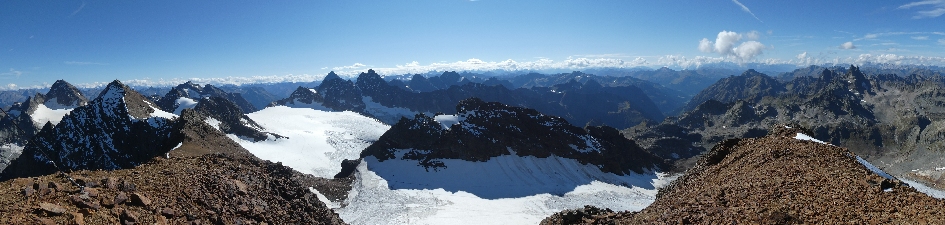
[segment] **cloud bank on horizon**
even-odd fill
[[[680,55],[669,55],[654,57],[637,57],[632,60],[626,60],[618,58],[595,58],[579,57],[562,60],[554,60],[543,58],[532,61],[517,61],[510,59],[499,61],[486,61],[474,58],[462,61],[422,64],[416,61],[392,67],[374,67],[361,63],[355,63],[351,65],[334,67],[330,69],[341,77],[354,78],[371,68],[381,75],[398,75],[421,74],[432,72],[454,71],[477,72],[503,71],[507,72],[526,71],[549,72],[563,72],[580,70],[613,68],[622,69],[655,69],[663,67],[681,70],[698,68],[727,63],[737,65],[742,64],[746,70],[754,65],[806,67],[812,65],[826,66],[841,65],[914,65],[937,66],[945,65],[945,57],[906,56],[893,54],[861,54],[856,57],[826,59],[812,56],[806,52],[799,54],[792,60],[772,59],[756,60],[748,62],[742,60],[749,54],[761,53],[762,48],[749,47],[749,50],[739,50],[745,43],[736,44],[738,38],[733,38],[733,32],[723,32],[715,43],[706,44],[707,38],[700,41],[698,49],[718,53],[723,56],[716,57],[704,56],[688,57]],[[150,79],[150,78],[122,80],[125,85],[144,87],[158,87],[175,86],[190,81],[202,84],[225,85],[239,85],[290,82],[304,83],[323,80],[326,74],[277,75],[241,77],[237,76],[209,78],[192,78]],[[47,88],[52,84],[44,83],[39,85],[23,86],[10,83],[0,87],[0,90],[12,90],[28,88]],[[90,83],[79,83],[74,85],[81,88],[103,87],[112,81],[102,81]],[[0,73],[0,77],[5,76],[19,76],[20,72],[11,69],[10,72]],[[849,44],[851,49],[855,47],[848,41],[839,47],[843,48]],[[739,51],[749,51],[749,53],[739,53]],[[723,44],[718,44],[720,39]]]
[[[116,79],[137,86],[169,86],[188,81],[233,85],[276,82],[312,82],[320,79],[331,70],[348,78],[372,68],[384,75],[419,74],[435,71],[506,71],[565,72],[598,68],[651,68],[693,69],[709,66],[746,69],[755,66],[783,69],[813,65],[871,64],[945,66],[945,29],[940,25],[945,11],[945,0],[875,1],[814,1],[790,2],[750,0],[698,1],[681,4],[663,1],[609,1],[548,3],[540,1],[393,1],[375,2],[308,1],[279,4],[249,2],[221,5],[209,2],[122,2],[120,7],[106,7],[104,2],[61,2],[37,4],[17,1],[0,3],[0,13],[7,16],[0,28],[14,32],[0,32],[0,90],[48,86],[48,82],[63,78],[81,86],[102,85]]]

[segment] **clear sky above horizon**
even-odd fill
[[[714,62],[787,64],[804,65],[827,63],[885,63],[945,65],[945,0],[909,1],[766,1],[754,0],[676,1],[515,1],[480,0],[342,1],[288,1],[275,3],[254,1],[5,1],[0,4],[0,83],[3,88],[45,86],[61,78],[76,84],[106,83],[115,79],[159,83],[163,80],[216,79],[241,79],[247,82],[273,80],[313,79],[333,70],[345,75],[373,68],[383,74],[415,73],[433,70],[539,69],[605,67],[659,67],[692,68]]]

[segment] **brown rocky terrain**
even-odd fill
[[[157,158],[153,161],[135,168],[111,171],[80,171],[69,173],[78,183],[85,186],[84,191],[71,183],[61,174],[10,180],[0,183],[0,223],[5,224],[189,224],[342,224],[340,218],[323,204],[302,184],[310,182],[313,177],[301,174],[279,164],[254,158],[224,154],[210,154],[196,157],[163,159]]]
[[[659,193],[655,202],[640,212],[615,212],[590,206],[580,209],[560,212],[544,220],[543,224],[795,224],[814,223],[837,224],[945,224],[945,200],[934,198],[920,192],[897,180],[886,179],[874,173],[855,159],[855,154],[845,148],[808,141],[795,139],[796,134],[804,131],[780,126],[775,128],[765,137],[727,140],[715,145],[711,151],[704,155],[694,167]]]

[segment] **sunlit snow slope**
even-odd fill
[[[580,164],[570,159],[552,157],[543,159],[532,157],[502,156],[510,159],[495,159],[484,162],[461,163],[439,172],[427,172],[414,164],[392,160],[378,162],[370,157],[360,164],[356,174],[357,178],[343,208],[334,209],[347,222],[353,224],[536,224],[549,215],[567,209],[579,208],[585,205],[592,205],[621,211],[626,210],[636,211],[641,210],[653,202],[658,188],[665,185],[674,178],[654,173],[622,176],[606,175],[592,166],[579,167]],[[484,198],[465,191],[450,191],[440,188],[397,189],[396,187],[406,181],[415,181],[423,176],[431,176],[425,183],[435,187],[436,181],[448,185],[460,182],[460,186],[479,183],[480,187],[498,192],[528,192],[545,188],[553,193],[567,185],[567,191],[551,194],[543,193],[511,198]],[[643,185],[630,187],[616,185],[590,179],[595,176]],[[504,182],[513,177],[522,177],[524,183]],[[560,178],[551,174],[537,174],[552,171],[565,172]],[[397,178],[388,180],[378,174],[396,174]],[[508,165],[511,161],[521,165]],[[488,175],[498,175],[489,179]],[[538,186],[529,187],[525,184]]]
[[[272,138],[258,142],[244,140],[233,134],[227,135],[259,158],[281,162],[285,165],[304,173],[308,173],[321,177],[332,177],[340,171],[340,164],[343,159],[358,159],[361,151],[379,138],[390,127],[376,120],[353,112],[329,112],[316,110],[308,108],[292,108],[284,106],[273,106],[247,115],[268,131],[287,137],[278,139]]]

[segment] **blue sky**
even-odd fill
[[[4,1],[0,7],[0,88],[43,86],[62,78],[76,84],[102,84],[115,79],[142,84],[166,84],[186,80],[230,83],[316,79],[333,70],[347,75],[373,68],[384,74],[416,73],[431,70],[522,69],[575,69],[594,67],[655,67],[692,68],[712,62],[813,64],[830,63],[888,63],[945,65],[945,0],[915,1],[763,1],[757,0],[675,1],[494,1],[411,0],[407,1],[286,1],[275,4],[256,1]]]

